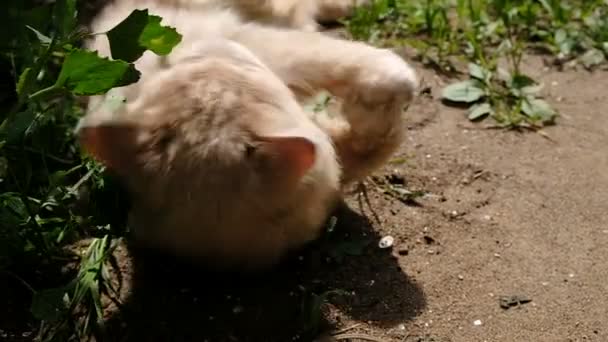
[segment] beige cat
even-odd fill
[[[343,186],[370,174],[386,161],[402,142],[402,108],[411,101],[417,87],[415,71],[393,52],[357,42],[336,39],[317,32],[305,32],[311,22],[324,14],[309,10],[327,8],[335,13],[352,9],[352,0],[288,1],[231,1],[232,8],[211,3],[175,6],[165,0],[151,2],[122,0],[106,8],[93,25],[93,31],[104,31],[116,25],[135,8],[147,8],[181,33],[184,39],[166,59],[147,52],[135,65],[143,74],[138,83],[115,90],[127,98],[126,105],[114,113],[104,112],[99,105],[101,98],[93,98],[78,131],[83,146],[124,180],[132,196],[133,206],[129,222],[138,241],[214,266],[246,270],[259,270],[276,265],[287,251],[298,248],[318,237],[338,201]],[[327,90],[342,100],[342,117],[312,116],[303,111],[301,100],[321,90]],[[266,14],[277,16],[277,25],[292,25],[296,29],[245,21],[236,13],[247,13],[247,4],[260,3]],[[89,45],[109,57],[109,46],[104,36],[97,36]],[[287,16],[308,7],[307,17]]]

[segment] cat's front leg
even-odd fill
[[[348,182],[362,178],[386,162],[399,145],[402,135],[402,108],[411,101],[418,86],[417,76],[413,68],[399,56],[390,50],[377,48],[361,42],[355,42],[329,37],[320,33],[312,33],[256,27],[240,32],[236,39],[250,49],[288,85],[298,94],[312,93],[324,89],[344,100],[343,115],[346,120],[320,120],[319,124],[330,134],[337,148],[344,172],[344,181]]]

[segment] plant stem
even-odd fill
[[[55,84],[51,86],[40,90],[30,95],[28,99],[32,101],[32,100],[36,100],[42,97],[47,96],[52,93],[59,91],[61,88]]]

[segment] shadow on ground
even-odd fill
[[[167,257],[130,247],[123,267],[130,275],[128,295],[121,308],[108,319],[108,340],[123,341],[309,341],[321,331],[329,328],[339,320],[336,310],[344,313],[354,319],[366,321],[383,327],[395,325],[413,319],[426,305],[424,295],[420,287],[402,271],[388,249],[384,250],[377,248],[378,235],[372,230],[369,221],[343,205],[337,212],[338,223],[330,238],[315,244],[299,255],[292,257],[278,270],[256,277],[247,277],[213,273],[172,260]],[[315,304],[320,295],[333,289],[346,292],[328,296],[329,305],[323,306],[322,315]]]

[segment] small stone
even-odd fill
[[[494,257],[499,258],[502,256],[498,253],[494,253]]]
[[[460,280],[464,280],[464,276],[462,275],[458,275],[458,279]]]
[[[380,247],[378,248],[384,249],[392,247],[394,243],[394,238],[391,236],[390,235],[383,237],[379,242],[378,246]]]
[[[483,219],[487,221],[491,220],[491,216],[489,215],[484,215]]]
[[[480,320],[476,320],[472,323],[476,326],[478,326],[482,325],[482,321]]]
[[[458,212],[455,210],[451,212],[451,215],[454,217],[458,216]]]
[[[436,240],[430,236],[426,235],[422,237],[424,238],[423,239],[425,243],[429,245],[436,244]]]
[[[569,276],[571,278],[573,278],[575,275],[572,273],[570,273]]]
[[[233,308],[233,313],[237,314],[243,312],[244,310],[244,308],[242,306],[238,305]]]
[[[427,160],[429,158],[431,158],[431,154],[427,154],[426,156]]]
[[[406,328],[404,324],[399,324],[398,327],[399,330],[405,330]]]

